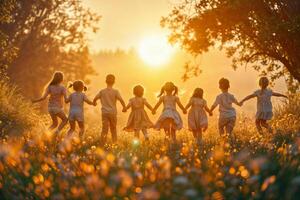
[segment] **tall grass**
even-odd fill
[[[64,132],[57,143],[53,141],[51,133],[43,130],[29,137],[19,137],[23,142],[18,144],[5,140],[0,142],[0,199],[147,199],[151,200],[160,199],[212,199],[216,200],[227,199],[297,199],[300,194],[300,136],[298,132],[299,122],[297,116],[299,97],[295,98],[277,108],[273,123],[278,131],[273,135],[266,134],[260,135],[256,132],[253,121],[246,117],[240,117],[239,122],[235,130],[236,138],[232,146],[219,138],[215,128],[211,127],[205,135],[203,145],[199,146],[193,139],[190,132],[180,131],[178,135],[180,143],[172,144],[165,142],[163,134],[151,131],[151,142],[142,141],[134,141],[132,136],[121,132],[118,144],[108,144],[103,147],[99,146],[99,130],[88,129],[83,142],[76,136],[66,136]],[[19,115],[8,114],[17,124],[25,119],[24,128],[32,125],[30,120],[23,118],[24,108],[28,112],[32,111],[30,104],[26,103],[19,107],[15,106],[22,111]],[[14,113],[13,107],[9,112]]]
[[[32,105],[29,101],[24,99],[22,95],[17,91],[17,88],[11,85],[5,81],[1,80],[0,83],[0,133],[2,136],[9,135],[19,135],[25,131],[37,125],[39,120],[39,115],[38,117],[36,110],[32,106]]]

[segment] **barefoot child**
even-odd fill
[[[176,130],[178,130],[182,129],[183,124],[180,115],[176,109],[176,104],[181,108],[184,114],[186,114],[186,111],[182,104],[181,105],[180,99],[176,96],[178,92],[178,88],[171,82],[167,82],[162,88],[160,94],[157,96],[160,98],[158,102],[155,106],[152,113],[155,114],[155,113],[159,106],[163,103],[164,106],[163,111],[155,125],[155,128],[159,129],[163,128],[167,137],[171,137],[174,142],[176,142]]]
[[[242,104],[246,101],[255,97],[257,98],[257,106],[256,119],[255,123],[258,131],[261,135],[263,132],[262,127],[266,128],[270,134],[271,133],[274,132],[273,131],[271,127],[267,122],[267,120],[269,120],[273,117],[272,106],[271,97],[274,96],[279,97],[283,97],[288,98],[287,96],[279,93],[274,92],[270,89],[268,89],[269,81],[266,77],[261,77],[259,81],[259,85],[261,89],[256,91],[252,94],[244,98],[240,103]]]
[[[207,106],[207,102],[203,98],[203,89],[197,87],[194,91],[193,95],[190,99],[189,103],[186,105],[185,109],[188,110],[191,106],[191,108],[188,113],[188,124],[189,130],[193,132],[193,135],[197,142],[201,143],[202,141],[202,133],[203,131],[204,133],[208,126],[208,121],[206,113],[207,112],[211,115],[212,115],[208,107]]]
[[[118,99],[122,105],[124,111],[126,106],[118,90],[114,89],[113,86],[115,82],[115,76],[111,74],[110,74],[106,76],[106,81],[107,87],[99,92],[95,97],[93,101],[95,105],[98,99],[99,100],[100,99],[102,107],[101,109],[102,113],[102,123],[101,144],[105,144],[109,128],[111,132],[112,136],[112,141],[115,142],[117,141],[117,127],[116,129],[117,121],[117,110],[116,103]]]
[[[229,136],[231,140],[233,139],[232,132],[234,128],[236,120],[236,113],[235,109],[232,105],[232,103],[241,106],[240,104],[233,95],[228,92],[229,88],[230,88],[230,84],[228,79],[222,78],[219,82],[219,88],[221,89],[222,93],[216,97],[216,99],[210,110],[212,112],[218,105],[219,107],[219,113],[220,111],[218,126],[220,135],[224,137],[225,130],[227,135],[228,136]]]
[[[152,107],[143,96],[144,92],[144,88],[140,85],[138,85],[134,87],[133,92],[135,96],[136,97],[134,97],[130,99],[125,111],[131,108],[131,112],[128,119],[127,126],[123,129],[126,131],[134,131],[135,135],[135,136],[138,140],[139,136],[139,134],[140,130],[144,134],[145,140],[149,140],[147,129],[152,128],[153,124],[150,120],[144,108],[145,105],[151,112],[153,109]]]
[[[74,82],[68,87],[73,87],[74,91],[68,98],[65,103],[70,103],[69,118],[70,128],[68,132],[68,134],[72,134],[75,130],[75,123],[77,122],[80,129],[79,136],[82,137],[84,133],[84,110],[83,105],[84,107],[84,102],[88,103],[90,105],[94,105],[92,101],[89,100],[83,91],[87,91],[87,87],[84,85],[83,81],[78,80]]]
[[[54,132],[58,134],[63,128],[66,124],[68,120],[63,110],[63,97],[66,101],[67,95],[66,88],[60,84],[63,82],[64,74],[61,72],[55,72],[51,80],[47,86],[43,95],[38,99],[33,101],[33,103],[39,102],[45,100],[49,95],[48,107],[48,111],[50,115],[52,120],[52,125],[48,128],[51,130],[55,129],[58,126],[57,130]],[[58,118],[60,118],[61,122],[59,126],[58,125]]]

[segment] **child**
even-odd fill
[[[143,98],[144,90],[144,88],[140,85],[136,85],[133,90],[133,95],[134,93],[135,97],[130,99],[128,105],[126,106],[126,110],[130,108],[132,109],[128,119],[127,125],[124,129],[124,130],[129,131],[134,131],[136,136],[134,137],[139,138],[139,134],[140,130],[144,134],[145,140],[149,140],[147,129],[152,128],[153,124],[150,120],[144,108],[145,105],[149,110],[153,110],[152,106],[147,102],[145,98]]]
[[[178,92],[178,88],[171,82],[167,82],[162,88],[160,94],[157,96],[160,98],[158,102],[155,106],[152,112],[154,114],[162,102],[164,106],[164,107],[163,111],[155,125],[156,128],[159,129],[163,128],[167,137],[171,137],[172,138],[175,143],[176,141],[176,130],[180,130],[182,127],[182,120],[177,110],[176,109],[176,104],[181,108],[184,114],[186,114],[186,110],[185,109],[181,103],[179,98],[176,96]]]
[[[208,126],[208,121],[206,113],[207,111],[211,116],[212,114],[207,106],[206,102],[203,98],[203,89],[197,87],[194,91],[193,95],[190,99],[189,103],[186,105],[185,109],[188,110],[191,106],[191,108],[188,113],[188,124],[189,128],[193,133],[194,138],[200,143],[202,140],[202,133],[203,131],[204,133]]]
[[[271,133],[274,132],[273,131],[271,127],[267,122],[267,120],[269,120],[273,117],[272,106],[271,97],[274,96],[279,97],[283,97],[288,98],[287,96],[279,93],[274,92],[270,89],[267,88],[269,84],[269,81],[267,77],[261,77],[259,81],[259,85],[261,89],[256,91],[252,94],[244,98],[240,103],[242,104],[246,101],[252,98],[257,97],[257,106],[256,119],[255,123],[258,131],[261,135],[263,132],[262,127],[266,128],[270,134]]]
[[[233,139],[232,136],[232,132],[234,128],[236,120],[236,112],[232,104],[233,103],[237,105],[242,106],[241,105],[236,99],[233,95],[228,92],[230,85],[229,80],[224,78],[221,78],[219,82],[219,88],[221,89],[222,93],[216,97],[216,99],[210,110],[211,114],[215,108],[219,105],[219,113],[220,111],[218,126],[220,135],[224,137],[225,130],[227,135],[231,137],[231,141]]]
[[[58,123],[58,118],[62,119],[60,124],[55,132],[57,134],[61,131],[68,121],[66,116],[63,110],[63,97],[66,101],[67,95],[66,88],[60,84],[62,83],[64,78],[64,74],[62,72],[56,71],[58,72],[55,72],[51,80],[47,86],[43,95],[39,99],[31,101],[34,103],[39,102],[45,100],[49,95],[48,107],[48,111],[50,115],[52,120],[52,125],[48,128],[51,130],[55,129],[57,127]]]
[[[87,90],[87,88],[81,80],[78,80],[74,82],[68,87],[73,87],[74,91],[68,98],[65,103],[70,103],[69,118],[70,128],[68,132],[69,135],[75,131],[75,122],[77,122],[80,129],[79,136],[82,137],[84,133],[84,110],[83,106],[84,102],[88,103],[90,105],[94,105],[94,103],[87,98],[87,96],[82,92]]]
[[[115,82],[115,76],[111,74],[110,74],[106,76],[106,80],[107,88],[104,89],[99,92],[95,97],[93,101],[95,104],[99,98],[100,99],[102,106],[101,110],[102,112],[102,127],[101,140],[102,144],[105,144],[108,132],[109,127],[112,135],[112,141],[115,142],[117,141],[117,131],[116,127],[117,123],[117,109],[116,105],[117,99],[121,103],[123,107],[123,111],[125,111],[126,106],[118,90],[114,89],[113,86]]]

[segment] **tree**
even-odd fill
[[[98,15],[83,7],[82,3],[77,0],[27,0],[25,1],[15,1],[13,13],[9,16],[10,23],[0,23],[0,31],[8,36],[8,41],[12,41],[10,45],[17,49],[17,56],[8,66],[7,73],[13,83],[16,83],[26,96],[34,96],[41,92],[44,84],[48,81],[55,70],[60,70],[73,79],[78,78],[85,79],[87,75],[93,73],[88,53],[86,33],[90,30],[97,32],[97,23],[100,18]]]
[[[199,0],[185,0],[182,4],[175,6],[169,16],[162,18],[161,25],[172,30],[169,39],[172,43],[180,43],[182,47],[193,54],[198,55],[209,50],[210,47],[218,47],[226,50],[228,56],[233,58],[233,67],[235,68],[241,65],[250,65],[263,74],[268,75],[273,79],[284,76],[293,87],[293,79],[300,81],[300,0]]]

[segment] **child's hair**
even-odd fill
[[[174,96],[178,94],[178,87],[173,84],[175,83],[170,82],[166,82],[168,83],[165,83],[163,87],[162,87],[159,95],[157,96],[160,97],[167,91],[169,91],[173,92],[172,95],[174,95]]]
[[[114,84],[115,82],[115,76],[112,74],[108,74],[106,77],[106,83],[110,85]]]
[[[47,86],[56,85],[62,82],[64,77],[64,76],[63,72],[57,71],[53,74],[53,75],[51,80]]]
[[[144,93],[144,88],[140,85],[138,85],[134,87],[133,90],[133,94],[138,97],[142,97]]]
[[[85,86],[84,82],[80,80],[77,80],[75,81],[69,85],[69,88],[73,87],[74,90],[78,92],[85,91],[87,91],[87,87]]]
[[[203,89],[200,88],[196,88],[193,93],[193,96],[191,97],[203,99],[203,93],[204,93]]]
[[[267,77],[261,77],[259,80],[259,84],[262,89],[266,89],[268,86],[269,85],[269,81]]]
[[[226,90],[230,88],[230,84],[229,80],[225,78],[221,78],[219,81],[219,88],[222,90]]]

